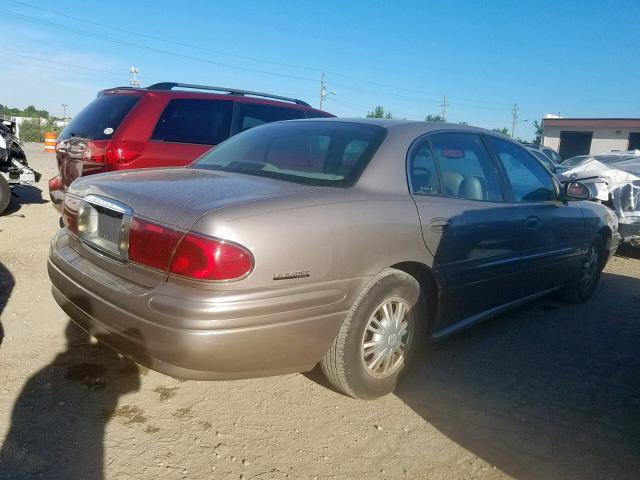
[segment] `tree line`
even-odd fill
[[[62,129],[57,126],[55,122],[61,119],[51,115],[47,110],[39,109],[32,105],[29,106],[24,109],[12,108],[0,103],[0,117],[27,117],[19,124],[19,135],[21,140],[25,142],[43,142],[44,138],[45,132],[52,132],[58,135]]]
[[[395,118],[391,112],[386,110],[383,106],[378,105],[371,111],[367,112],[366,118],[380,118],[391,119]],[[532,143],[539,145],[541,143],[542,129],[541,123],[536,120],[532,123],[536,130],[536,134]],[[440,115],[427,114],[424,121],[433,122],[445,122],[444,116]],[[510,137],[510,131],[506,126],[501,128],[493,128],[492,131]],[[529,143],[520,138],[515,139],[521,143]],[[459,124],[468,125],[466,121],[458,122]]]

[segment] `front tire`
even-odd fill
[[[589,300],[593,294],[599,281],[604,264],[603,260],[604,250],[604,243],[601,238],[597,238],[588,249],[577,273],[560,291],[561,298],[572,303],[583,303]]]
[[[346,395],[361,399],[374,399],[387,394],[393,391],[400,377],[414,358],[424,341],[426,329],[426,307],[419,283],[414,277],[402,271],[389,268],[380,273],[360,294],[348,314],[338,334],[320,363],[324,375],[337,390]]]

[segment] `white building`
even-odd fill
[[[578,155],[595,154],[615,150],[629,150],[640,149],[640,118],[563,118],[546,115],[542,124],[543,129],[542,140],[543,145],[557,150],[563,158],[569,158]]]

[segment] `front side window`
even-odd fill
[[[152,140],[169,142],[211,145],[216,145],[227,139],[230,133],[233,110],[233,101],[223,100],[187,99],[182,98],[170,100],[158,121],[151,138]]]
[[[472,200],[499,202],[503,201],[503,196],[497,171],[479,135],[471,133],[440,133],[429,136],[429,139],[439,167],[444,193],[448,197],[460,198]]]
[[[409,178],[413,194],[424,195],[440,195],[441,191],[439,177],[437,169],[430,145],[427,140],[423,140],[414,146],[411,152],[409,160]]]
[[[492,136],[488,136],[489,142],[502,163],[512,189],[515,201],[521,202],[551,201],[556,199],[556,190],[550,174],[538,161],[523,148],[515,143]]]
[[[300,109],[286,108],[269,105],[245,103],[239,103],[239,131],[241,132],[262,124],[271,122],[288,120],[305,118],[304,112]]]
[[[344,187],[351,186],[359,176],[385,137],[385,128],[372,125],[363,125],[344,122],[293,121],[279,123],[267,124],[236,135],[203,156],[190,167],[247,174],[313,185]]]

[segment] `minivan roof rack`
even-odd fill
[[[299,105],[310,107],[310,105],[305,101],[293,98],[253,91],[220,87],[172,82],[161,82],[149,86],[146,90],[171,90],[177,87],[180,88],[204,90],[223,92],[228,94],[241,96],[248,95],[268,98],[292,102]]]

